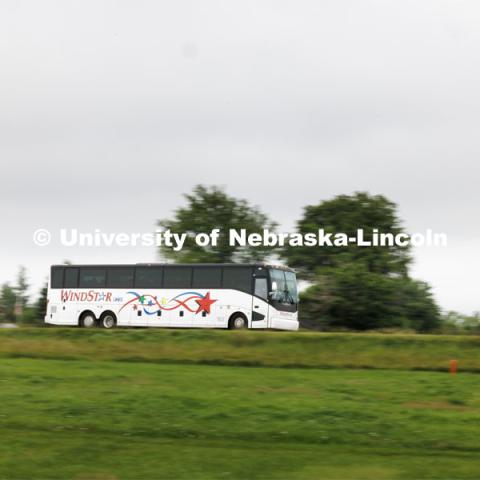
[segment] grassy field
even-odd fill
[[[475,338],[362,335],[329,335],[298,333],[137,330],[104,332],[67,329],[0,331],[0,478],[104,480],[125,479],[345,479],[480,478],[480,379],[476,373],[463,373],[462,366],[472,372],[479,368],[478,342]],[[445,372],[451,357],[459,358],[460,374],[454,377]]]
[[[466,336],[359,334],[297,332],[293,333],[282,332],[201,330],[145,329],[122,329],[107,331],[99,329],[87,330],[75,328],[10,329],[0,331],[0,357],[57,359],[68,360],[109,360],[163,363],[309,368],[360,368],[441,371],[448,370],[450,359],[457,359],[461,372],[480,372],[480,337]]]

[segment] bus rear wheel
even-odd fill
[[[229,321],[229,329],[234,330],[244,329],[248,327],[247,319],[244,315],[240,313],[235,313],[237,314],[233,314]]]
[[[115,327],[116,325],[116,318],[114,314],[110,312],[107,312],[102,315],[100,319],[100,323],[101,327],[107,329],[111,329]]]
[[[81,327],[86,328],[91,328],[95,327],[97,323],[94,314],[91,312],[84,312],[80,318],[80,322],[79,323]]]

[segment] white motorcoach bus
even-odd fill
[[[262,264],[138,264],[130,265],[52,265],[48,293],[48,304],[45,322],[54,325],[76,325],[88,328],[96,326],[111,328],[118,326],[225,328],[235,329],[246,328],[292,330],[298,330],[298,298],[295,272],[291,268]]]

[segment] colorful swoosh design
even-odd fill
[[[209,314],[211,310],[211,305],[217,301],[216,299],[210,299],[210,291],[204,295],[198,292],[193,291],[189,291],[181,293],[167,301],[164,305],[160,304],[156,296],[148,294],[140,294],[134,291],[130,291],[126,294],[134,296],[122,305],[118,313],[130,304],[134,310],[142,309],[145,314],[150,315],[156,315],[160,310],[169,311],[174,310],[181,307],[192,313],[197,314],[201,312],[205,312]]]

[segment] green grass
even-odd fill
[[[476,479],[480,477],[480,377],[472,372],[452,376],[442,371],[421,371],[417,370],[444,370],[452,354],[473,371],[478,368],[478,343],[475,338],[406,336],[290,334],[259,332],[237,332],[134,330],[105,332],[68,329],[35,329],[0,332],[0,479],[65,479],[90,480],[141,479],[413,479]],[[395,365],[384,365],[398,353]],[[229,363],[233,365],[209,365],[205,363]]]
[[[452,336],[381,334],[327,334],[304,332],[289,333],[283,332],[196,330],[141,329],[120,329],[111,331],[56,328],[35,329],[0,330],[0,357],[13,358],[71,359],[136,361],[141,362],[280,367],[311,368],[360,368],[443,371],[447,370],[451,359],[456,358],[461,372],[480,372],[480,337],[470,336]]]

